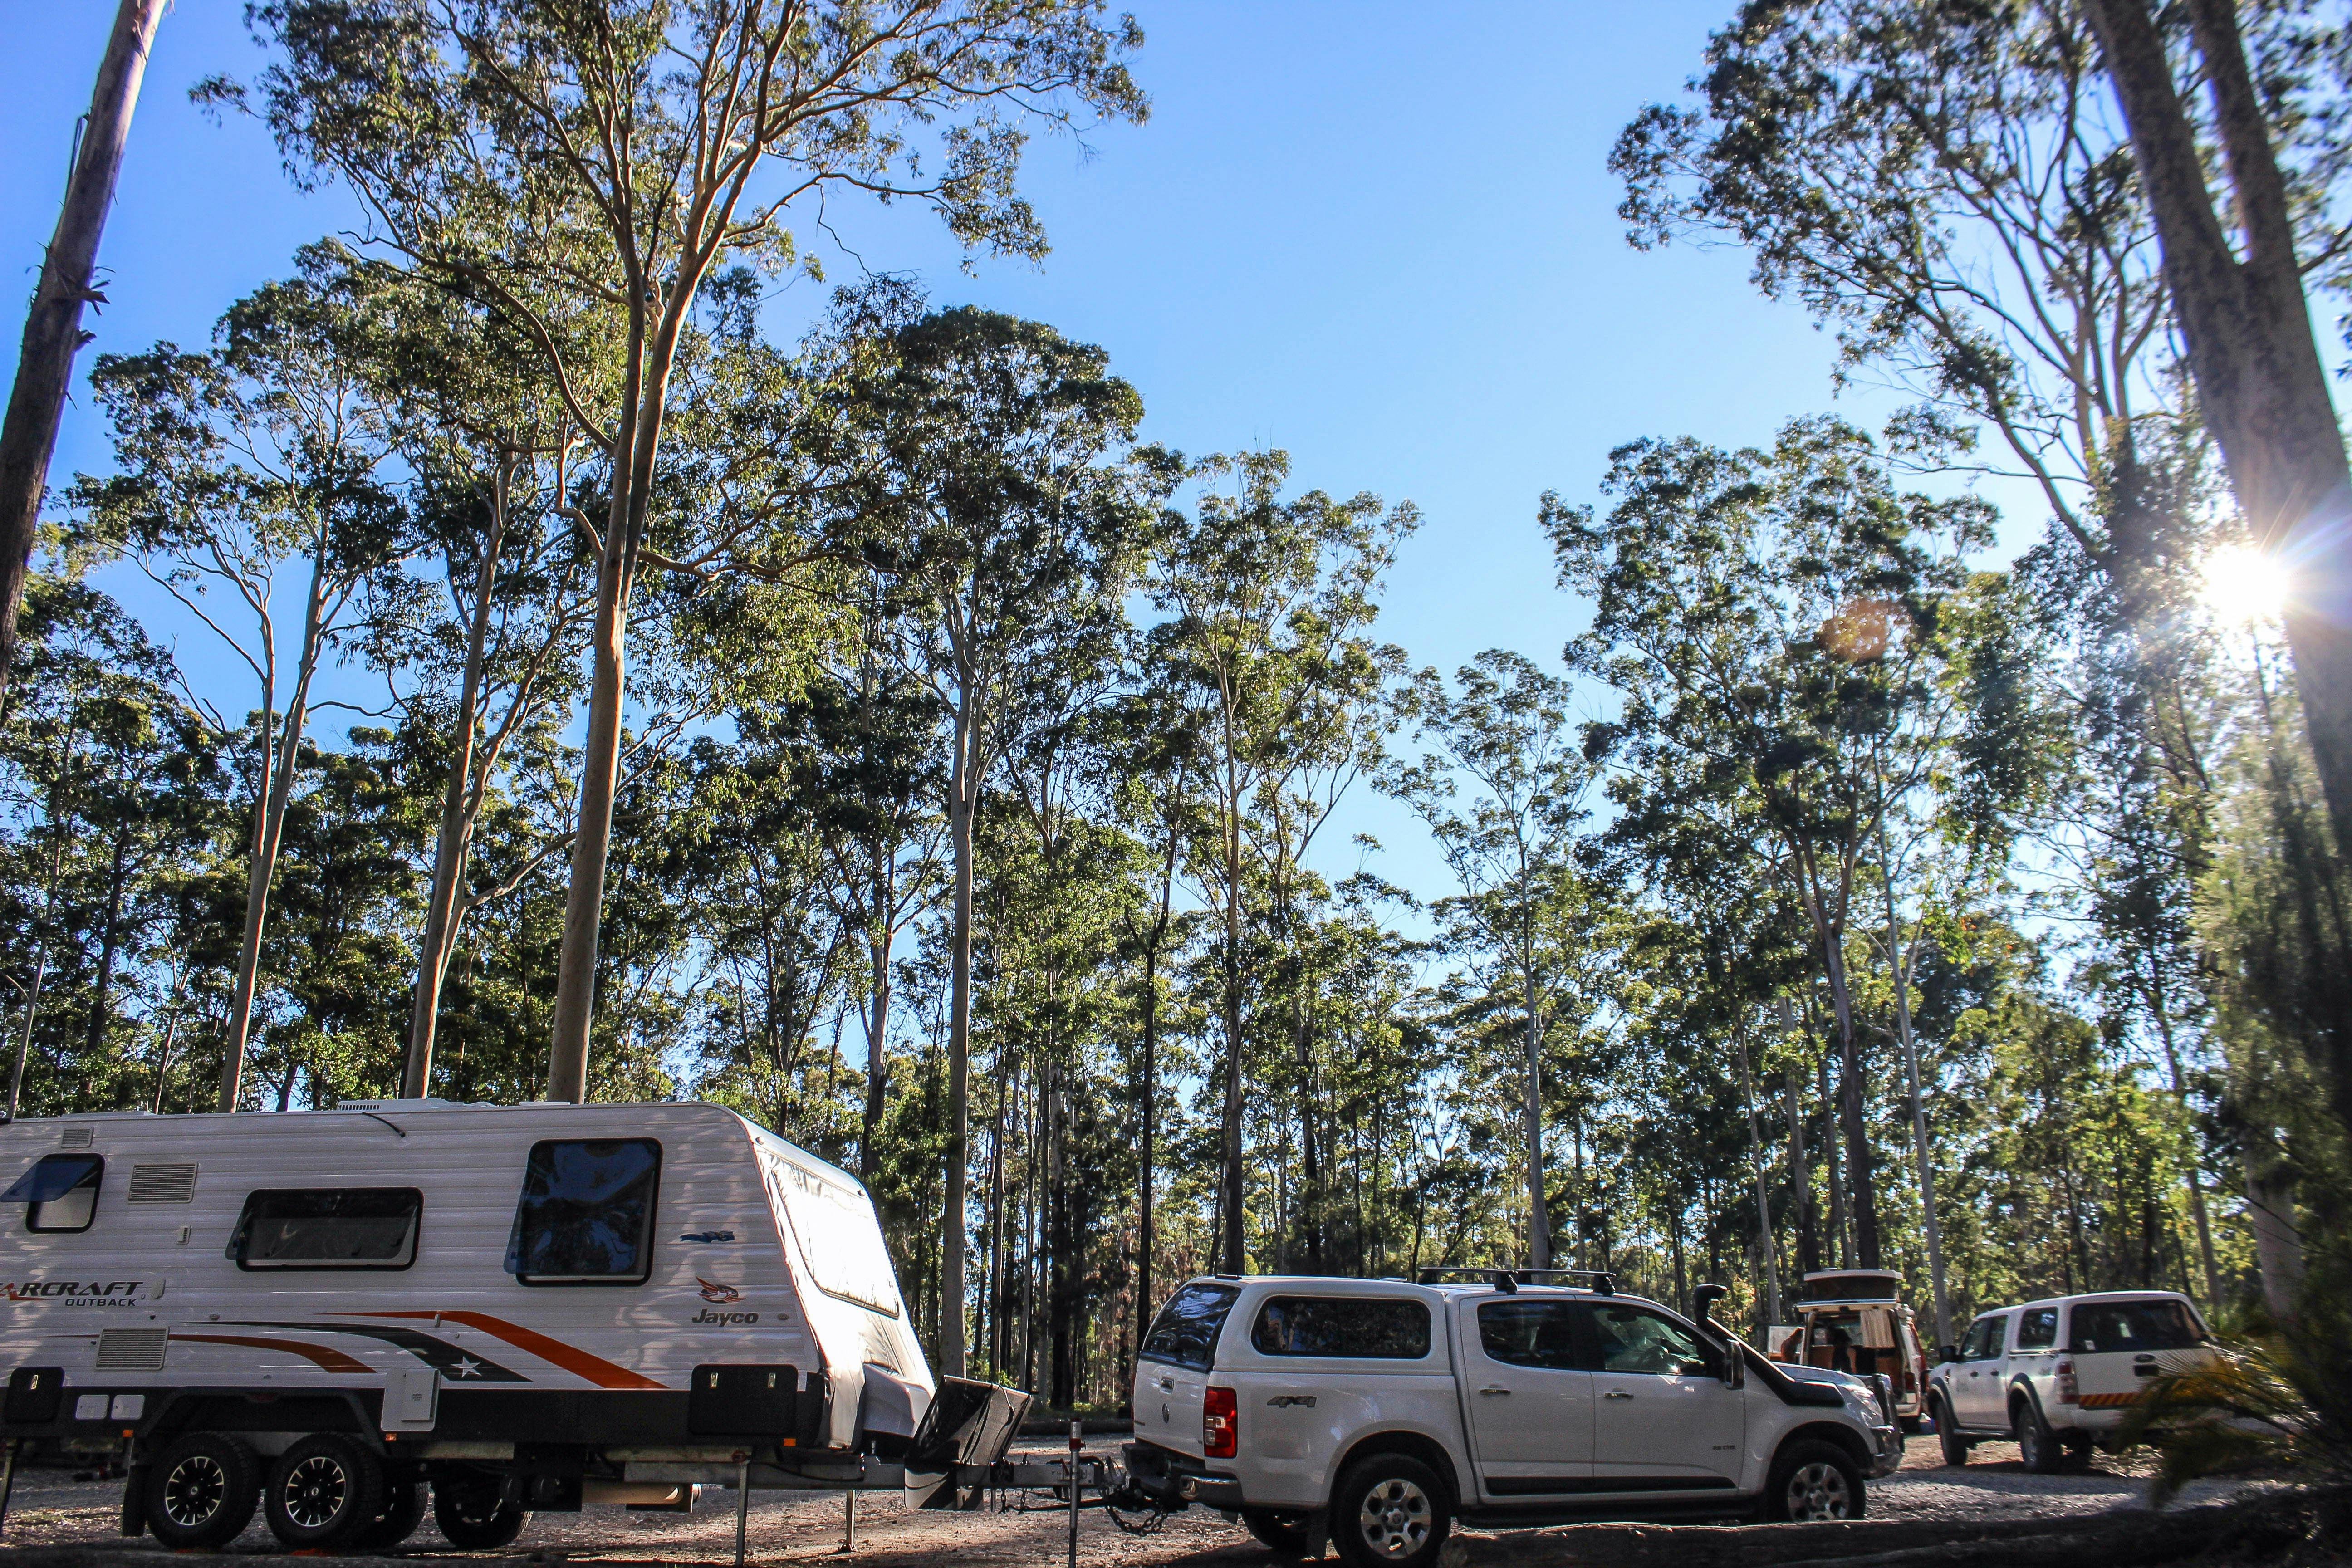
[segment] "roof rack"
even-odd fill
[[[1515,1293],[1521,1284],[1535,1284],[1559,1279],[1591,1279],[1593,1293],[1605,1296],[1614,1294],[1613,1272],[1552,1268],[1529,1268],[1509,1269],[1475,1266],[1444,1266],[1421,1268],[1418,1282],[1425,1286],[1439,1283],[1443,1276],[1452,1275],[1486,1279],[1501,1293]]]

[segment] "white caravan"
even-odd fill
[[[854,1178],[719,1106],[690,1102],[498,1107],[384,1100],[307,1113],[157,1116],[135,1113],[19,1121],[0,1130],[0,1282],[5,1289],[4,1438],[126,1442],[131,1458],[123,1526],[178,1546],[215,1546],[241,1531],[257,1503],[289,1546],[384,1545],[415,1529],[429,1479],[438,1524],[455,1544],[480,1548],[511,1542],[530,1509],[576,1510],[583,1501],[685,1508],[696,1481],[839,1488],[897,1481],[926,1414],[960,1428],[925,1445],[954,1460],[995,1461],[1026,1398],[962,1384],[933,1412],[935,1383],[908,1321],[868,1195]]]

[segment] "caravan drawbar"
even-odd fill
[[[465,1105],[437,1100],[378,1100],[271,1115],[108,1115],[26,1120],[0,1128],[0,1352],[9,1374],[0,1422],[10,1462],[26,1438],[126,1445],[125,1528],[180,1547],[217,1546],[242,1531],[257,1505],[289,1547],[386,1546],[416,1528],[428,1480],[437,1524],[454,1544],[482,1549],[512,1542],[530,1511],[603,1503],[685,1509],[698,1482],[784,1488],[955,1487],[999,1462],[1029,1401],[1015,1391],[932,1376],[908,1317],[868,1195],[855,1178],[723,1108],[705,1103]]]

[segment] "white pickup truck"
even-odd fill
[[[2050,1474],[2113,1438],[2149,1379],[2211,1361],[2216,1353],[2209,1329],[2187,1298],[2169,1291],[2116,1291],[2049,1300],[1985,1312],[1974,1320],[1958,1347],[1941,1347],[1928,1382],[1931,1411],[1946,1464],[1964,1465],[1976,1441],[2014,1437],[2028,1470]]]
[[[1469,1283],[1278,1276],[1195,1278],[1169,1299],[1140,1351],[1133,1391],[1136,1440],[1124,1453],[1130,1487],[1163,1506],[1203,1505],[1238,1515],[1259,1540],[1278,1552],[1314,1557],[1330,1542],[1355,1568],[1426,1568],[1455,1521],[1492,1527],[1601,1518],[1719,1517],[1836,1520],[1863,1514],[1865,1481],[1899,1465],[1903,1442],[1879,1383],[1824,1369],[1776,1366],[1714,1324],[1698,1325],[1653,1302],[1615,1294],[1606,1275],[1586,1289],[1521,1283],[1530,1276],[1482,1271]],[[1720,1292],[1703,1287],[1701,1312]]]

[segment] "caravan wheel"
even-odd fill
[[[261,1465],[252,1448],[237,1436],[215,1433],[193,1433],[173,1441],[145,1470],[147,1526],[164,1545],[176,1549],[215,1550],[237,1537],[250,1521],[257,1500]]]
[[[529,1521],[530,1514],[505,1498],[503,1478],[488,1472],[446,1468],[435,1478],[434,1510],[437,1528],[450,1545],[468,1551],[493,1550],[514,1542]]]
[[[319,1549],[342,1545],[383,1513],[385,1479],[383,1465],[371,1451],[347,1436],[319,1433],[294,1443],[273,1465],[264,1492],[264,1512],[271,1531],[289,1549]]]
[[[393,1478],[387,1487],[383,1512],[353,1537],[352,1544],[354,1550],[368,1552],[381,1551],[405,1541],[420,1524],[423,1511],[423,1486],[411,1468]]]

